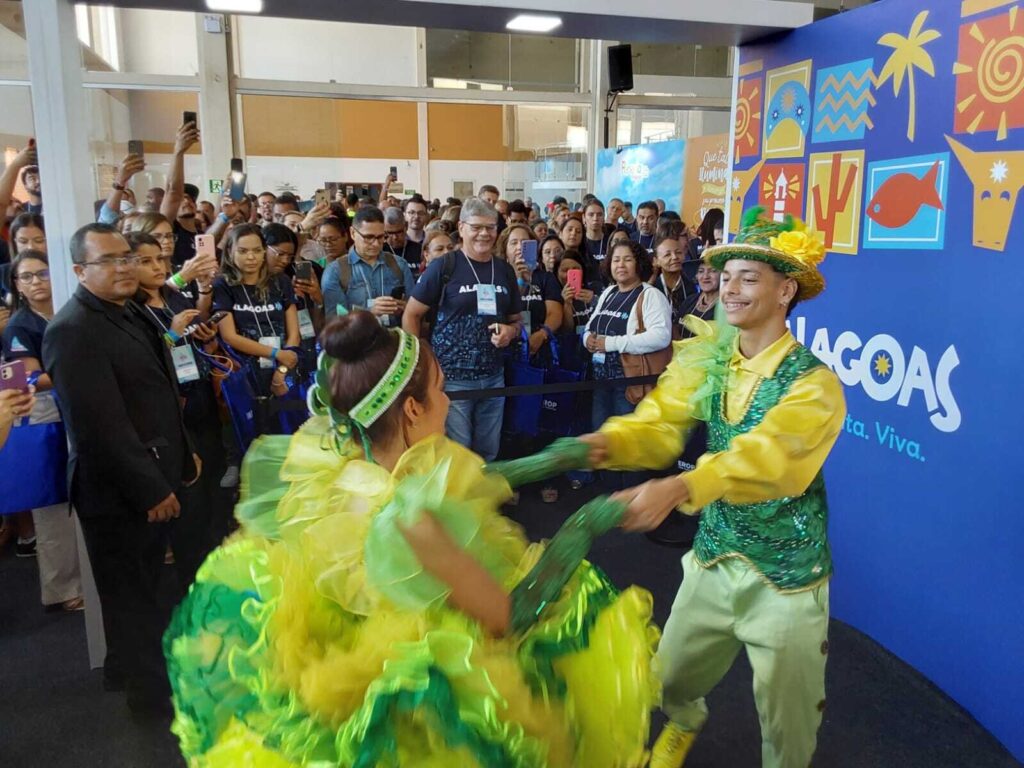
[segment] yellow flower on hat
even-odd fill
[[[825,248],[817,233],[804,230],[782,231],[777,235],[770,238],[770,247],[777,250],[810,267],[818,265],[825,258]]]

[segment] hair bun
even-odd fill
[[[389,331],[382,326],[374,315],[368,311],[360,310],[338,317],[326,325],[321,334],[321,344],[323,349],[329,356],[338,360],[350,363],[358,362],[366,357],[381,343],[387,343],[390,338]]]

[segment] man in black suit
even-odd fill
[[[49,324],[43,342],[43,364],[57,391],[71,446],[68,469],[70,499],[80,518],[101,603],[108,646],[104,682],[115,686],[122,675],[131,710],[141,717],[170,714],[169,689],[160,641],[168,617],[157,590],[167,544],[167,523],[180,514],[177,489],[198,479],[201,466],[187,436],[168,350],[131,300],[138,288],[135,260],[125,239],[112,227],[92,223],[77,231],[70,242],[73,269],[81,285]]]

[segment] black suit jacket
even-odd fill
[[[190,480],[195,476],[191,444],[183,423],[176,381],[167,348],[149,327],[138,306],[130,302],[122,307],[103,301],[81,286],[49,324],[42,343],[43,366],[50,375],[57,393],[70,443],[68,471],[69,497],[81,517],[120,514],[143,514],[180,487],[183,479]]]

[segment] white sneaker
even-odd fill
[[[236,487],[239,485],[240,477],[239,467],[235,465],[229,465],[226,471],[222,477],[219,484],[221,488],[227,489]]]

